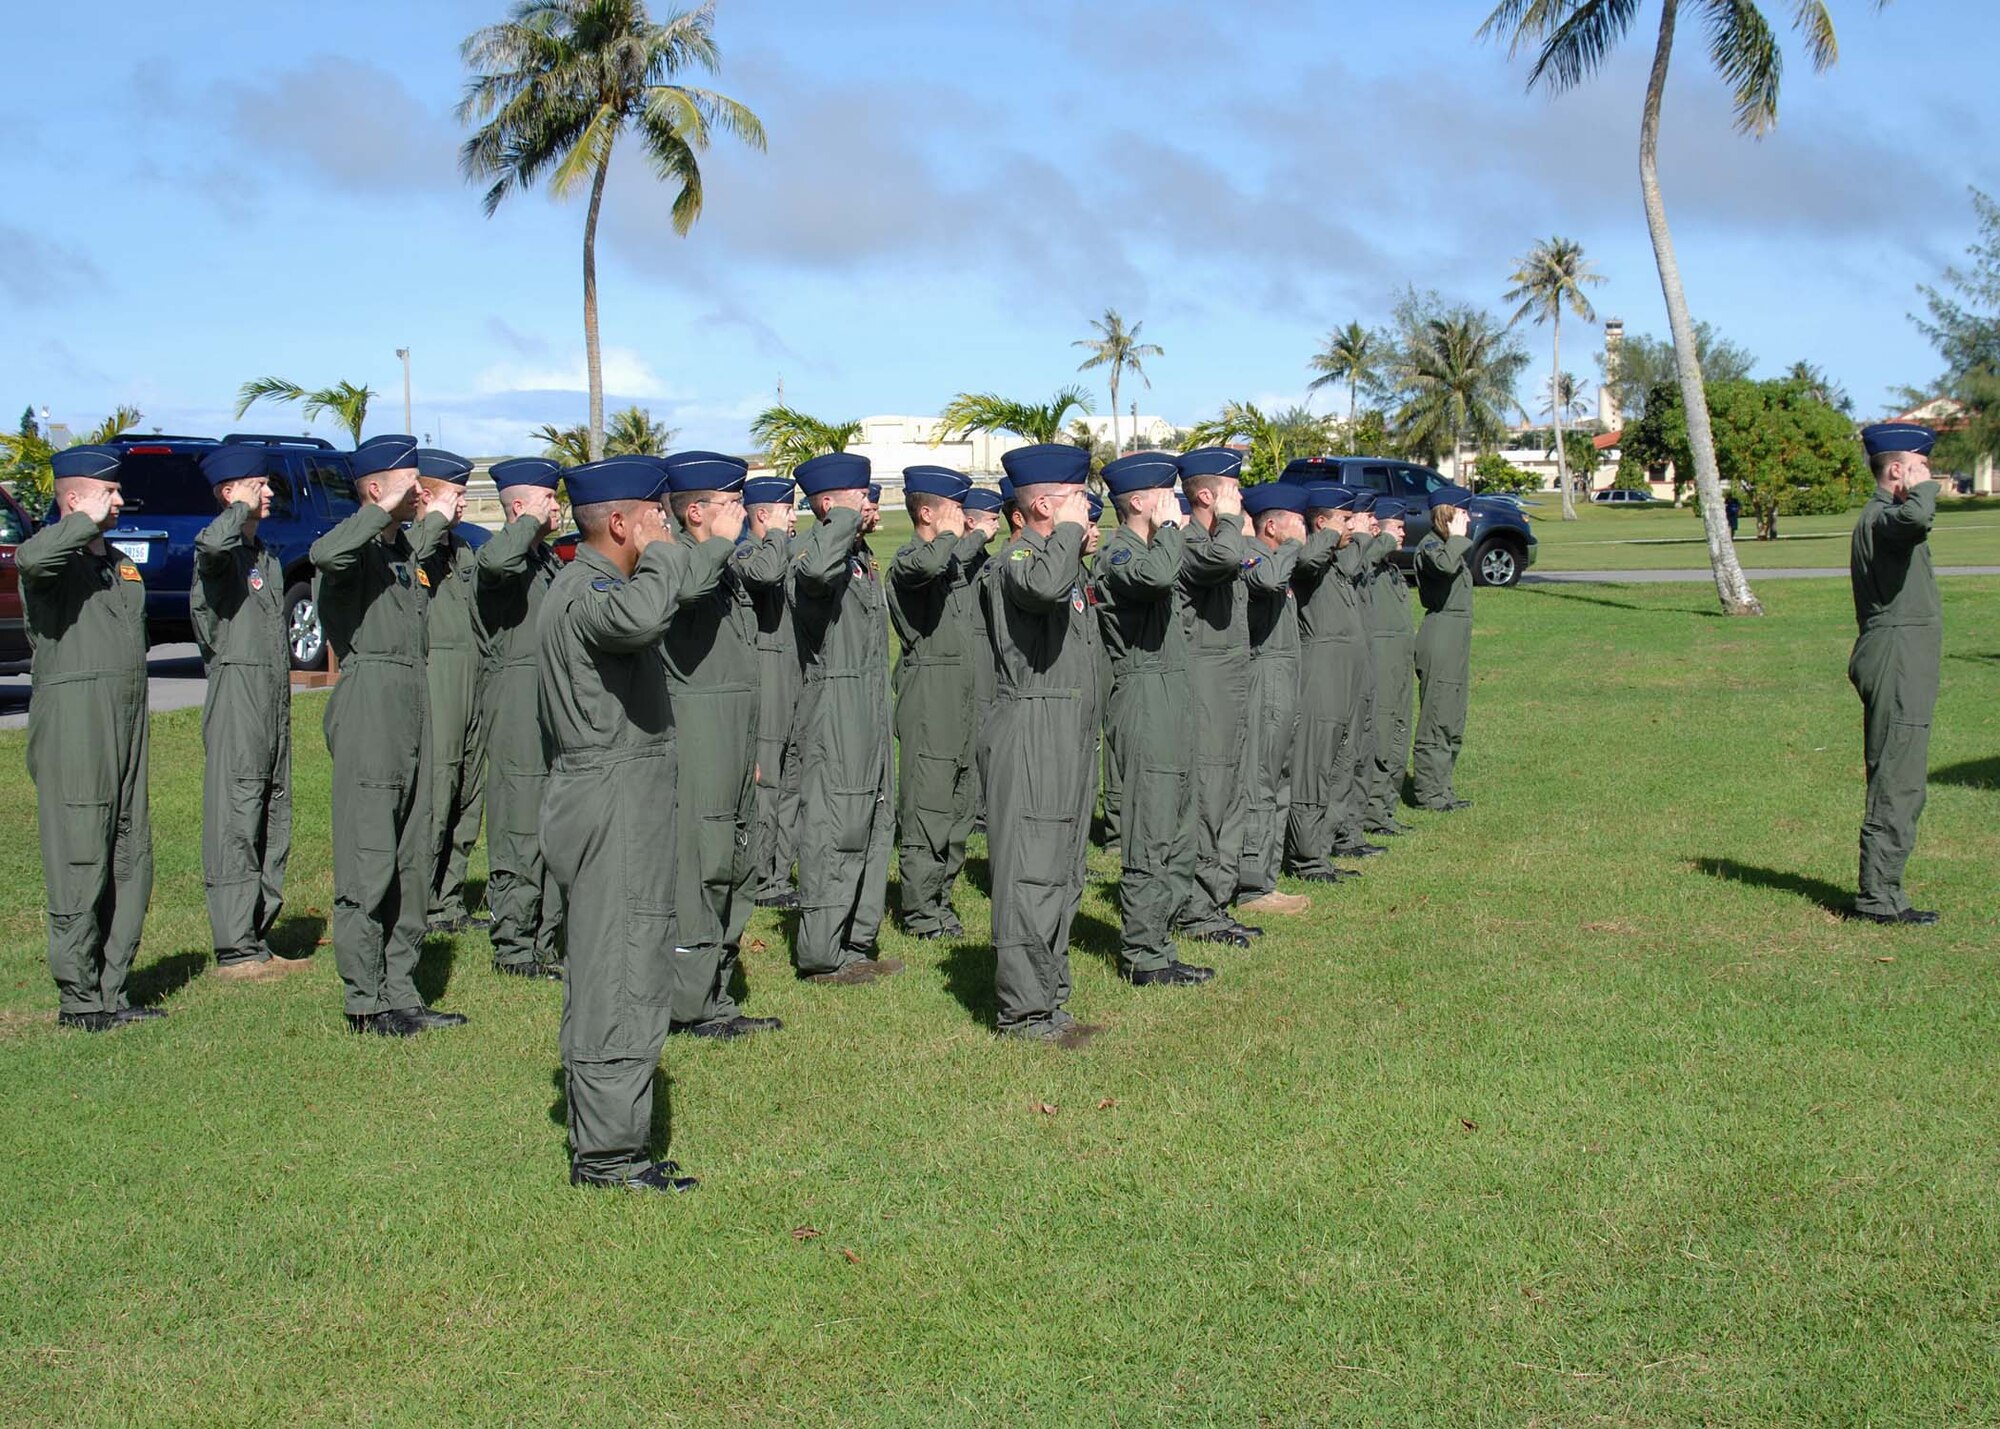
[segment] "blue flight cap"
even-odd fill
[[[416,438],[408,435],[385,435],[372,438],[357,447],[350,458],[354,477],[361,478],[399,469],[418,468],[416,454],[418,446]]]
[[[867,487],[867,500],[871,503],[879,504],[882,494],[882,487],[880,483],[871,481]]]
[[[109,482],[117,482],[122,458],[117,449],[107,445],[79,445],[55,452],[50,459],[54,479],[88,478]]]
[[[1399,520],[1403,518],[1407,503],[1398,498],[1388,497],[1377,497],[1372,508],[1373,513],[1379,521]]]
[[[745,505],[776,504],[790,504],[795,490],[793,482],[783,477],[765,476],[746,479],[743,484],[742,492]]]
[[[1201,476],[1239,477],[1245,453],[1226,447],[1212,446],[1197,449],[1181,454],[1176,467],[1182,480]]]
[[[707,491],[727,493],[742,490],[749,465],[740,458],[714,452],[698,450],[674,453],[662,459],[670,490],[677,494]]]
[[[242,479],[266,476],[266,450],[258,445],[237,444],[222,446],[206,454],[201,462],[204,477],[212,487]]]
[[[493,465],[488,472],[497,489],[504,490],[516,486],[535,486],[554,491],[562,475],[562,468],[558,462],[548,458],[527,457],[504,460]]]
[[[1101,519],[1104,508],[1104,498],[1095,492],[1086,494],[1087,508],[1090,520],[1094,525]]]
[[[1130,454],[1116,459],[1103,467],[1102,476],[1114,497],[1141,490],[1173,487],[1178,478],[1179,472],[1176,458],[1170,453],[1150,451]]]
[[[416,452],[416,465],[421,477],[431,480],[443,481],[462,486],[466,484],[473,469],[471,462],[453,452],[432,448],[419,448]]]
[[[1016,504],[1016,494],[1013,483],[1008,477],[1002,476],[997,483],[997,493],[1003,506]]]
[[[1434,509],[1442,505],[1449,505],[1460,508],[1466,508],[1473,496],[1469,490],[1453,485],[1446,485],[1429,492],[1427,503],[1430,509]]]
[[[1245,488],[1242,494],[1243,512],[1254,518],[1272,512],[1293,512],[1303,514],[1307,507],[1307,488],[1297,483],[1282,481],[1255,484]]]
[[[972,486],[966,494],[962,504],[967,512],[985,512],[998,513],[1002,505],[1002,497],[998,492]]]
[[[1376,492],[1370,488],[1353,487],[1354,499],[1351,509],[1358,513],[1368,513],[1372,511],[1377,503],[1378,497]]]
[[[563,476],[574,506],[590,506],[608,502],[658,500],[666,487],[666,473],[657,459],[640,456],[617,456],[571,468]]]
[[[1348,509],[1352,499],[1352,490],[1340,484],[1329,482],[1313,482],[1305,486],[1308,510],[1340,511]]]
[[[932,465],[915,465],[903,469],[905,494],[921,494],[963,503],[970,491],[970,480],[966,475],[953,469]]]
[[[1937,438],[1933,430],[1917,423],[1901,422],[1885,422],[1867,426],[1860,434],[1867,454],[1870,458],[1885,453],[1908,452],[1929,455]]]
[[[1003,452],[1001,456],[1002,465],[1015,487],[1045,485],[1078,485],[1084,482],[1089,472],[1090,454],[1087,450],[1069,443],[1042,443]]]
[[[1341,474],[1339,463],[1327,457],[1297,458],[1287,464],[1280,476],[1280,481],[1305,485],[1316,483],[1338,483]]]
[[[1191,515],[1192,508],[1190,499],[1183,491],[1176,494],[1182,516]]]
[[[831,452],[812,458],[797,467],[794,474],[800,491],[808,497],[839,490],[865,490],[870,484],[871,467],[867,458],[848,452]]]

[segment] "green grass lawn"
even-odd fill
[[[1626,510],[1580,503],[1578,521],[1563,522],[1558,495],[1541,492],[1527,511],[1539,546],[1534,571],[1705,569],[1709,563],[1700,518],[1690,509],[1664,506]],[[1846,568],[1849,557],[1849,540],[1858,512],[1779,518],[1777,540],[1755,541],[1754,522],[1742,521],[1736,550],[1745,569]],[[1942,504],[1931,543],[1939,565],[2000,565],[2000,499],[1948,499]]]
[[[346,1035],[329,950],[282,984],[229,987],[203,975],[196,713],[158,718],[153,758],[159,876],[137,983],[172,1019],[98,1038],[57,1031],[41,956],[38,871],[20,735],[0,735],[0,775],[17,827],[0,852],[1,1421],[689,1423],[1967,1423],[2000,1420],[2000,1001],[1993,988],[2000,909],[2000,579],[1947,582],[1945,682],[1913,892],[1946,919],[1930,931],[1849,926],[1829,911],[1849,898],[1861,796],[1858,705],[1843,677],[1852,624],[1845,582],[1772,583],[1765,620],[1721,620],[1702,587],[1539,588],[1479,596],[1473,714],[1460,787],[1478,806],[1458,816],[1410,815],[1419,831],[1247,953],[1215,949],[1219,980],[1191,991],[1131,990],[1112,975],[1116,915],[1100,854],[1077,931],[1075,1011],[1109,1030],[1075,1056],[993,1039],[989,949],[884,939],[908,973],[870,989],[796,983],[777,918],[759,914],[746,958],[751,1012],[784,1016],[786,1032],[740,1045],[669,1046],[671,1150],[705,1186],[671,1201],[568,1188],[557,1085],[558,989],[497,979],[482,936],[432,940],[419,981],[472,1025],[405,1044]],[[330,904],[326,765],[314,696],[299,700],[292,946],[310,948]],[[975,934],[988,926],[978,850],[960,904]]]

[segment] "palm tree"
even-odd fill
[[[354,444],[359,446],[370,400],[377,394],[370,388],[342,381],[330,387],[309,391],[294,383],[272,376],[245,382],[240,389],[234,415],[240,419],[251,406],[261,400],[283,403],[299,403],[306,420],[311,421],[328,414],[347,429]]]
[[[586,181],[590,187],[584,234],[584,320],[589,392],[589,449],[592,460],[604,454],[603,390],[596,288],[595,240],[606,180],[616,141],[628,126],[635,129],[657,179],[679,185],[672,209],[673,230],[684,237],[702,213],[703,191],[698,159],[718,128],[762,151],[766,142],[761,122],[746,106],[713,91],[672,82],[690,68],[716,73],[720,55],[713,38],[713,3],[654,24],[643,0],[516,0],[508,21],[475,31],[460,47],[473,76],[457,112],[461,122],[483,121],[460,150],[460,167],[468,179],[493,180],[482,201],[489,218],[513,189],[530,187],[545,175],[556,198],[570,198]]]
[[[762,410],[749,427],[752,439],[766,450],[768,463],[779,474],[789,476],[798,465],[815,456],[843,450],[862,432],[862,422],[827,423],[779,402]]]
[[[1783,380],[1801,385],[1809,397],[1846,414],[1852,414],[1854,402],[1842,385],[1828,375],[1824,369],[1806,360],[1798,360],[1784,373]]]
[[[1090,320],[1099,336],[1074,341],[1071,346],[1089,349],[1092,355],[1078,366],[1080,372],[1103,366],[1108,367],[1112,450],[1120,450],[1118,427],[1119,392],[1121,373],[1130,371],[1150,390],[1150,380],[1143,371],[1142,362],[1144,358],[1164,356],[1163,349],[1156,344],[1139,342],[1138,337],[1144,321],[1136,322],[1128,331],[1121,316],[1115,309],[1107,308],[1102,319]]]
[[[1587,414],[1586,384],[1575,373],[1559,372],[1551,377],[1543,386],[1544,398],[1540,411],[1553,419],[1558,411],[1568,420],[1577,420]]]
[[[613,415],[607,427],[605,445],[606,455],[633,455],[664,456],[669,452],[676,431],[662,423],[655,422],[647,409],[635,405]]]
[[[1061,441],[1065,421],[1073,408],[1086,415],[1092,412],[1090,396],[1082,387],[1073,385],[1059,389],[1048,403],[1028,404],[989,393],[959,393],[950,400],[940,414],[939,426],[932,445],[960,438],[974,432],[1011,432],[1037,444]]]
[[[143,412],[138,407],[121,404],[81,440],[88,444],[107,444],[143,421]]]
[[[1519,303],[1511,321],[1533,314],[1536,324],[1552,321],[1553,348],[1552,385],[1561,385],[1561,318],[1565,306],[1582,321],[1595,322],[1595,313],[1583,287],[1605,282],[1584,257],[1580,244],[1558,235],[1538,243],[1519,261],[1509,281],[1514,285],[1503,297],[1503,301]],[[1564,413],[1559,402],[1554,413],[1558,475],[1564,521],[1577,519],[1562,433]]]
[[[544,444],[543,456],[567,466],[581,465],[589,461],[590,435],[584,423],[560,428],[548,423],[534,430],[532,437]]]
[[[1250,445],[1250,455],[1244,469],[1245,480],[1253,483],[1275,479],[1291,459],[1322,454],[1330,443],[1330,420],[1317,416],[1301,405],[1267,414],[1251,401],[1234,400],[1227,402],[1217,416],[1197,423],[1182,434],[1182,450],[1228,444],[1240,440]]]
[[[1365,327],[1358,321],[1350,321],[1345,328],[1330,332],[1321,351],[1308,360],[1308,368],[1318,374],[1308,385],[1308,391],[1314,391],[1344,381],[1350,390],[1347,426],[1349,449],[1353,452],[1358,390],[1365,388],[1372,392],[1379,386],[1384,366],[1389,356],[1389,342],[1383,334]]]
[[[1712,430],[1695,352],[1694,332],[1658,182],[1657,149],[1661,106],[1681,0],[1661,0],[1660,23],[1642,111],[1639,154],[1642,195],[1673,336],[1697,487],[1719,600],[1728,614],[1762,614],[1762,608],[1743,575],[1724,517]],[[1507,35],[1510,56],[1527,47],[1537,51],[1527,84],[1561,94],[1598,72],[1637,14],[1638,0],[1500,0],[1478,32],[1483,39]],[[1733,89],[1736,127],[1759,136],[1775,125],[1783,60],[1776,36],[1754,0],[1690,0],[1707,22],[1711,62]],[[1792,25],[1802,36],[1815,69],[1822,72],[1836,61],[1838,50],[1831,16],[1822,0],[1793,0]]]
[[[1514,386],[1529,357],[1509,332],[1484,312],[1462,306],[1424,316],[1407,333],[1391,368],[1402,400],[1396,419],[1406,448],[1435,452],[1449,441],[1455,474],[1463,472],[1459,449],[1464,444],[1482,445],[1505,433],[1505,412],[1515,407]]]

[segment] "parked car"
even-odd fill
[[[1291,465],[1288,472],[1305,466],[1304,478],[1331,480],[1401,498],[1410,504],[1405,517],[1405,543],[1395,559],[1406,572],[1412,568],[1415,547],[1430,530],[1427,500],[1431,490],[1453,484],[1436,471],[1404,461],[1374,457],[1325,457]],[[1477,584],[1504,587],[1515,586],[1536,558],[1537,541],[1519,504],[1509,497],[1473,495],[1468,507],[1471,569]]]
[[[1646,491],[1617,488],[1609,488],[1592,493],[1591,500],[1593,504],[1628,507],[1654,505],[1654,498]]]
[[[27,635],[16,560],[16,547],[34,531],[34,525],[20,504],[4,488],[0,488],[0,662],[13,663],[29,660],[32,652]]]
[[[273,510],[260,525],[259,536],[274,551],[285,574],[284,594],[293,669],[324,669],[327,647],[312,595],[311,543],[359,507],[348,455],[321,438],[237,433],[221,438],[129,435],[118,439],[125,510],[106,538],[142,569],[147,588],[148,640],[153,644],[193,639],[189,608],[195,538],[217,512],[214,494],[199,465],[204,455],[222,445],[257,445],[266,449]],[[490,537],[486,529],[461,522],[457,533],[476,547]]]

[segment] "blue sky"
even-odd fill
[[[1578,238],[1608,279],[1594,301],[1633,332],[1666,331],[1635,175],[1638,104],[1654,6],[1605,77],[1559,102],[1523,92],[1524,67],[1473,38],[1485,4],[1240,1],[1235,7],[1037,0],[939,5],[721,0],[719,88],[755,108],[771,132],[768,155],[723,142],[706,160],[707,215],[681,240],[633,145],[613,173],[600,240],[602,318],[610,402],[642,401],[680,431],[679,444],[744,448],[746,421],[775,391],[824,418],[933,411],[966,387],[1040,398],[1076,376],[1073,341],[1108,304],[1165,347],[1141,407],[1187,423],[1235,397],[1282,403],[1304,397],[1306,360],[1333,325],[1381,321],[1408,283],[1496,308],[1514,257],[1551,232]],[[400,345],[413,348],[417,432],[482,456],[531,450],[532,426],[582,420],[581,206],[520,194],[489,221],[455,167],[460,38],[503,13],[499,0],[269,4],[114,4],[43,8],[10,35],[9,83],[0,92],[8,200],[0,220],[0,418],[32,403],[79,427],[126,401],[167,431],[300,430],[295,412],[230,417],[240,382],[273,373],[313,386],[348,378],[378,389],[370,432],[401,427]],[[1924,382],[1937,362],[1905,314],[1973,235],[1967,185],[2000,190],[2000,148],[1985,93],[2000,44],[2000,7],[1987,0],[1871,5],[1837,3],[1843,59],[1821,77],[1791,48],[1779,130],[1761,143],[1734,135],[1692,26],[1685,26],[1667,106],[1661,172],[1693,308],[1776,370],[1801,356],[1822,364],[1874,413],[1892,384]],[[1565,326],[1565,367],[1594,380],[1598,334]],[[1529,329],[1538,375],[1548,366],[1547,329]]]

